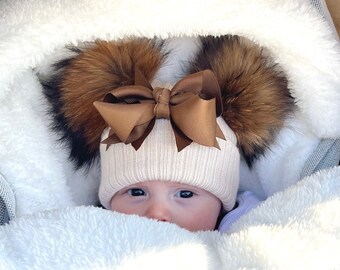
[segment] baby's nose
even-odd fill
[[[169,207],[167,204],[163,203],[152,203],[147,210],[146,214],[146,218],[147,217],[151,219],[155,219],[159,221],[166,222],[170,222],[170,212]]]

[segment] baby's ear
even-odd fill
[[[217,76],[221,89],[223,104],[223,111],[222,116],[231,129],[235,132],[240,149],[250,166],[252,161],[265,152],[275,140],[278,131],[283,127],[285,120],[294,110],[294,101],[290,94],[287,78],[285,74],[280,68],[278,64],[274,62],[267,50],[246,38],[238,36],[227,35],[220,37],[202,37],[202,48],[193,64],[193,68],[191,72],[207,69],[211,69]]]
[[[155,74],[162,62],[164,57],[161,51],[161,44],[149,39],[132,39],[128,41],[118,41],[114,42],[98,41],[87,44],[81,48],[71,48],[75,54],[71,58],[63,60],[55,64],[56,70],[55,74],[41,80],[45,94],[51,105],[51,113],[54,117],[54,129],[61,133],[61,139],[69,145],[70,149],[70,157],[75,163],[78,168],[84,165],[91,165],[98,154],[101,134],[106,126],[105,122],[93,105],[93,101],[101,101],[108,92],[120,86],[129,85],[134,84],[134,67],[137,65],[147,80],[151,80]]]

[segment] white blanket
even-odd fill
[[[162,223],[135,216],[130,216],[92,207],[79,207],[42,212],[16,219],[9,225],[0,228],[0,269],[175,269],[339,269],[340,265],[340,196],[340,167],[316,174],[284,192],[277,193],[234,224],[232,233],[222,235],[216,232],[191,233],[172,224]]]
[[[0,171],[15,193],[17,219],[7,226],[0,228],[0,269],[74,269],[122,267],[118,269],[135,269],[143,266],[158,269],[245,269],[249,268],[272,269],[340,269],[340,235],[339,198],[340,168],[320,172],[298,183],[303,166],[322,138],[340,138],[340,47],[331,27],[306,0],[233,0],[173,1],[147,0],[143,1],[77,0],[1,0],[0,6]],[[256,161],[251,171],[243,166],[241,172],[241,189],[250,189],[266,200],[262,205],[241,219],[233,228],[234,234],[221,236],[216,232],[193,234],[169,224],[162,224],[136,217],[127,217],[91,207],[75,207],[96,203],[99,177],[98,163],[88,169],[75,170],[72,163],[68,161],[68,152],[64,145],[57,143],[58,136],[49,129],[51,120],[47,112],[47,104],[35,71],[48,74],[50,64],[61,57],[64,45],[97,39],[114,40],[130,35],[163,38],[208,35],[235,34],[244,36],[269,49],[288,76],[290,90],[299,110],[281,131],[270,152]],[[183,44],[179,46],[182,54],[190,54],[191,46]]]

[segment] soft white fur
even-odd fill
[[[257,163],[249,174],[246,169],[241,173],[242,179],[241,187],[258,190],[254,183],[260,183],[262,191],[257,194],[265,197],[297,181],[303,164],[314,149],[321,137],[340,137],[340,90],[340,48],[328,23],[321,18],[316,10],[300,1],[259,0],[255,1],[241,0],[215,1],[127,1],[89,0],[83,1],[41,0],[15,1],[0,1],[0,60],[0,168],[2,173],[13,186],[17,195],[17,216],[49,208],[77,204],[92,204],[96,199],[95,192],[98,186],[99,174],[97,166],[93,166],[88,175],[86,171],[75,171],[71,163],[66,161],[68,155],[64,145],[56,143],[56,134],[51,133],[49,129],[50,122],[46,115],[46,103],[41,93],[41,88],[32,69],[44,73],[48,73],[50,63],[65,56],[62,49],[67,44],[93,40],[99,38],[107,40],[121,38],[131,35],[144,36],[175,37],[168,42],[167,47],[174,48],[173,53],[158,77],[162,81],[174,82],[183,74],[177,70],[185,70],[186,62],[181,61],[183,56],[190,57],[199,46],[193,37],[181,40],[176,37],[187,36],[195,37],[199,34],[236,34],[243,35],[269,48],[277,61],[288,73],[290,88],[300,111],[282,132],[276,145]],[[289,162],[292,156],[300,162]]]
[[[229,234],[220,234],[216,232],[191,233],[172,224],[162,223],[135,216],[130,216],[92,207],[71,208],[42,212],[16,219],[8,225],[0,228],[0,268],[8,270],[15,269],[181,269],[302,269],[339,269],[340,265],[340,196],[340,166],[314,175],[301,181],[296,186],[274,195],[234,224]]]
[[[191,266],[195,269],[221,269],[221,267],[283,269],[317,268],[319,258],[323,269],[333,269],[340,264],[335,254],[339,254],[339,168],[321,172],[297,184],[302,167],[321,139],[340,137],[340,47],[330,25],[310,6],[302,0],[221,0],[183,1],[151,0],[111,0],[1,0],[0,8],[0,170],[15,192],[17,217],[23,217],[0,230],[0,269],[22,269],[29,268],[36,263],[46,269],[45,262],[56,262],[62,268],[97,268],[120,264],[124,270],[137,263],[159,269],[159,260],[173,270]],[[241,189],[251,189],[264,199],[270,196],[264,204],[235,225],[235,234],[223,236],[213,232],[196,236],[169,224],[159,224],[134,217],[126,217],[90,207],[71,208],[76,205],[93,204],[96,200],[100,175],[97,162],[88,170],[76,171],[69,160],[65,146],[57,142],[58,135],[50,131],[50,118],[36,72],[48,74],[52,61],[65,57],[64,46],[98,39],[112,40],[132,35],[139,36],[170,38],[166,45],[174,49],[171,56],[156,76],[161,83],[173,83],[181,77],[189,59],[200,46],[196,38],[199,34],[236,34],[245,36],[268,48],[277,62],[281,65],[288,75],[290,89],[298,108],[296,115],[286,121],[286,127],[281,130],[276,142],[268,152],[256,162],[251,171],[243,164],[241,172]],[[39,212],[53,208],[61,209],[54,212]],[[172,243],[181,244],[181,248],[174,249]],[[275,193],[291,186],[285,193]],[[51,249],[41,249],[47,243]],[[24,217],[32,212],[37,215]],[[195,261],[187,255],[192,253]]]

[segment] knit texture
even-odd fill
[[[235,135],[222,118],[218,118],[217,121],[226,139],[227,140],[217,139],[220,149],[213,147],[208,147],[192,143],[180,152],[177,151],[175,139],[169,120],[161,119],[157,120],[153,129],[141,146],[137,151],[130,145],[126,145],[123,143],[113,144],[107,149],[107,144],[101,144],[100,148],[101,160],[101,183],[99,193],[99,197],[102,204],[105,208],[110,208],[110,201],[116,192],[130,185],[146,181],[156,180],[177,182],[195,186],[208,191],[220,199],[225,210],[229,210],[234,206],[239,180],[239,167],[240,157],[239,152],[236,146],[237,141]],[[103,132],[102,139],[107,138],[109,129],[107,129]]]
[[[314,173],[320,170],[327,169],[339,165],[340,159],[340,139],[322,139],[318,146],[306,162],[306,163],[302,170],[301,175],[301,179]]]
[[[15,198],[12,189],[9,184],[1,174],[0,175],[0,225],[2,225],[9,222],[9,221],[15,217]]]

